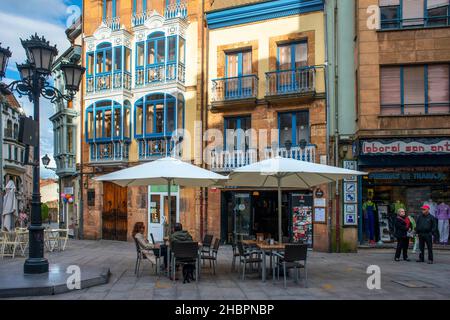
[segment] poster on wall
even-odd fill
[[[292,194],[292,233],[294,242],[300,242],[306,244],[310,247],[312,247],[313,243],[313,197],[312,195],[298,194]]]

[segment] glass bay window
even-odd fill
[[[136,76],[135,80],[136,86],[142,86],[150,84],[155,84],[179,80],[177,81],[184,82],[185,64],[185,40],[179,36],[172,36],[166,37],[163,32],[155,32],[148,36],[146,42],[140,42],[136,44]]]

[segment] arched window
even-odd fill
[[[135,104],[135,138],[147,138],[170,137],[176,129],[180,129],[184,127],[184,99],[181,94],[174,96],[169,94],[158,93],[148,95],[138,100]]]
[[[91,142],[126,140],[130,138],[130,104],[123,106],[117,102],[110,100],[103,100],[93,104],[86,109],[86,139],[88,143]]]

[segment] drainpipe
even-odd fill
[[[201,61],[201,72],[200,79],[201,77],[200,90],[201,91],[200,98],[200,112],[202,127],[202,131],[201,156],[200,154],[203,169],[205,166],[203,152],[205,148],[205,144],[203,140],[203,135],[206,129],[205,121],[206,117],[204,111],[206,109],[205,104],[205,56],[204,52],[205,48],[204,44],[205,44],[204,22],[205,1],[203,0],[201,2],[200,24],[201,48],[202,48],[200,52],[201,56],[200,63]],[[205,220],[207,218],[206,209],[205,203],[206,203],[205,199],[207,191],[207,188],[201,187],[200,190],[200,237],[202,240],[207,229],[207,219],[205,223]]]
[[[81,121],[79,126],[80,130],[80,141],[79,139],[80,147],[80,161],[79,184],[79,220],[78,237],[80,240],[84,238],[84,187],[83,176],[84,178],[83,168],[84,164],[83,159],[83,134],[84,114],[83,110],[84,100],[84,90],[85,82],[84,78],[81,82],[80,99],[80,119]],[[84,25],[85,11],[85,7],[83,4],[82,9],[83,11],[81,19],[81,29],[82,27],[81,37],[84,37]],[[82,51],[81,64],[85,58],[85,43],[86,42],[82,41]],[[76,158],[75,161],[76,164]]]
[[[326,59],[324,68],[326,95],[326,131],[327,129],[326,138],[326,154],[327,164],[331,163],[330,162],[330,124],[330,85],[328,77],[329,67],[329,59],[328,34],[328,15],[327,8],[325,5],[324,16],[324,26],[326,38],[325,39],[325,55]],[[328,214],[328,252],[331,253],[332,251],[332,228],[331,224],[332,224],[331,214]],[[332,184],[329,184],[329,191],[332,187]],[[328,209],[333,208],[327,204]]]
[[[339,90],[338,86],[339,82],[339,65],[338,61],[339,55],[339,43],[338,16],[338,10],[337,1],[335,2],[334,13],[335,18],[334,21],[334,26],[335,30],[334,35],[336,38],[334,44],[335,66],[335,77],[334,81],[335,91],[334,97],[335,103],[335,166],[338,167],[339,165],[339,98]],[[335,189],[335,195],[336,217],[336,251],[340,253],[340,203],[339,199],[340,195],[339,188],[339,182],[336,182]]]

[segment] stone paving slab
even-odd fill
[[[246,275],[246,280],[242,281],[238,272],[231,272],[232,251],[229,246],[220,247],[217,274],[213,276],[207,266],[202,271],[202,275],[198,283],[183,284],[181,280],[174,282],[161,275],[155,276],[149,263],[143,263],[139,279],[134,275],[135,247],[133,243],[106,241],[84,241],[70,240],[65,252],[50,252],[47,257],[52,264],[57,263],[61,265],[79,265],[82,271],[88,268],[110,268],[111,275],[108,283],[98,286],[59,295],[32,297],[26,297],[22,299],[54,299],[81,300],[90,299],[125,300],[129,299],[158,300],[190,299],[199,300],[270,300],[352,299],[356,300],[379,299],[389,300],[394,299],[450,299],[450,251],[435,251],[435,264],[431,265],[412,262],[393,262],[393,249],[365,249],[356,254],[332,254],[313,252],[308,252],[308,288],[304,287],[303,272],[298,285],[290,278],[285,289],[282,278],[273,282],[270,276],[264,284],[257,273]],[[368,277],[367,267],[371,265],[378,265],[381,270],[381,290],[369,290],[366,285]],[[24,258],[6,259],[0,261],[0,270],[22,270]],[[420,281],[432,284],[434,288],[408,288],[395,282],[403,280]],[[415,261],[416,255],[410,254],[411,260]]]

